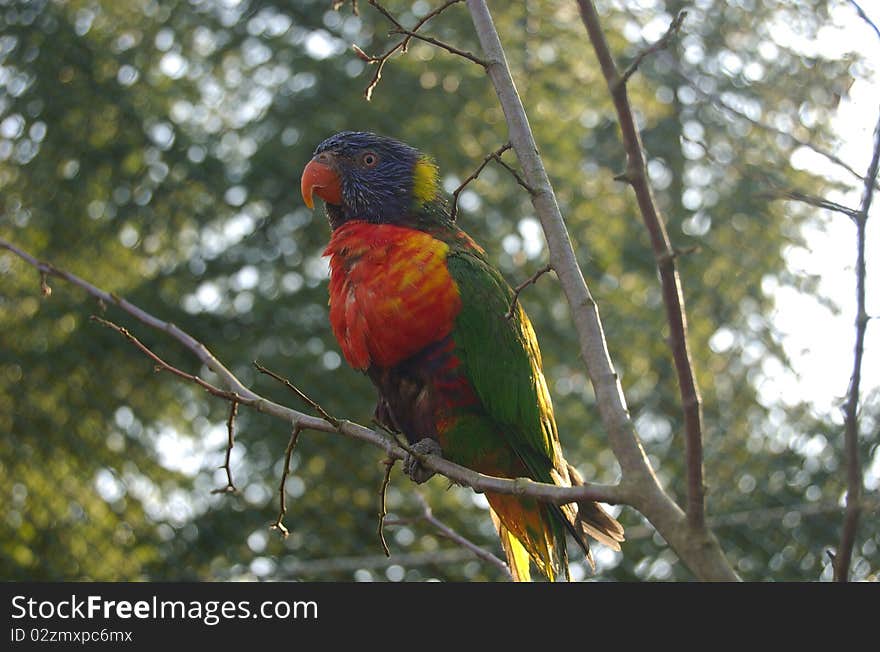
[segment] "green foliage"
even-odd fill
[[[289,378],[333,414],[368,424],[375,399],[369,381],[342,363],[326,315],[326,222],[301,204],[298,177],[315,144],[340,129],[366,129],[398,137],[435,156],[449,192],[507,138],[503,115],[482,68],[419,41],[388,62],[370,104],[361,95],[375,70],[351,54],[351,42],[375,55],[395,43],[382,16],[364,6],[359,17],[328,10],[329,2],[96,0],[0,0],[0,236],[189,331],[257,391],[298,408],[296,398],[250,367],[255,359]],[[268,530],[278,511],[277,490],[288,432],[282,423],[241,408],[232,460],[238,495],[211,495],[222,485],[227,405],[167,374],[154,374],[149,361],[115,333],[87,320],[103,310],[79,290],[55,279],[51,298],[41,299],[37,271],[5,253],[0,260],[0,484],[3,496],[0,574],[5,579],[498,579],[496,570],[467,557],[419,521],[386,529],[393,557],[385,564],[376,536],[377,492],[383,473],[380,451],[335,436],[304,432],[293,458],[288,491],[287,540]],[[766,377],[788,364],[772,325],[772,286],[811,284],[785,268],[782,252],[816,214],[765,198],[774,185],[823,193],[830,183],[791,167],[796,141],[755,125],[754,120],[830,149],[829,117],[860,63],[857,53],[837,61],[808,56],[773,40],[773,26],[782,23],[809,40],[828,19],[828,2],[702,0],[693,4],[678,44],[644,62],[628,87],[640,119],[654,187],[675,247],[699,249],[679,259],[695,365],[705,401],[706,463],[710,515],[721,520],[716,534],[745,579],[815,579],[829,572],[825,549],[836,544],[841,515],[841,427],[806,405],[789,405],[758,391]],[[653,256],[630,191],[612,178],[625,166],[613,110],[574,4],[534,0],[492,9],[586,278],[601,309],[611,352],[646,449],[672,495],[684,495],[682,425]],[[550,275],[521,296],[539,337],[566,457],[590,480],[612,483],[618,471],[602,433],[563,297]],[[513,285],[528,277],[547,257],[529,198],[503,169],[492,163],[460,197],[459,224],[478,240]],[[689,578],[687,570],[631,509],[619,515],[628,530],[623,556],[597,550],[601,579]],[[617,60],[629,62],[684,3],[599,3]],[[499,552],[483,497],[435,478],[424,489],[436,515],[479,544]],[[210,378],[180,346],[108,306],[105,316],[127,327],[168,362]],[[465,7],[457,5],[426,25],[428,33],[474,52],[479,50]],[[858,541],[856,575],[877,572],[878,523],[865,518]],[[387,499],[392,518],[418,514],[413,485],[395,470]],[[864,408],[864,460],[875,452],[878,400],[870,396]],[[394,0],[388,8],[410,26],[433,5]],[[754,121],[718,106],[719,97]]]

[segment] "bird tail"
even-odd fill
[[[532,498],[490,493],[485,495],[490,505],[490,513],[498,533],[514,581],[531,581],[529,566],[530,559],[550,582],[559,577],[569,579],[568,559],[565,542],[565,531],[569,532],[578,543],[593,570],[595,566],[588,539],[594,539],[618,551],[624,538],[624,528],[595,501],[587,501],[559,506],[541,502]],[[556,484],[577,486],[585,484],[579,473],[570,465],[564,462],[567,473],[553,473]]]
[[[502,547],[505,553],[507,559],[511,577],[514,582],[530,582],[531,578],[529,566],[530,557],[526,549],[507,528],[500,519],[494,510],[490,509],[490,513],[493,522],[498,532]]]
[[[529,563],[530,559],[548,580],[553,581],[559,576],[568,577],[567,553],[565,546],[565,530],[553,515],[546,505],[534,499],[498,494],[486,493],[491,508],[490,512],[506,556],[513,581],[531,581]]]
[[[577,504],[577,510],[568,512],[568,525],[585,554],[587,560],[595,570],[595,564],[586,537],[590,537],[617,551],[621,549],[620,543],[625,540],[623,527],[617,520],[605,511],[599,503],[592,501],[582,501]],[[571,464],[566,463],[569,477],[572,486],[578,486],[587,484]]]

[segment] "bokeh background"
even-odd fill
[[[188,330],[258,392],[299,408],[283,388],[251,368],[254,359],[288,377],[335,415],[368,424],[375,397],[368,379],[344,365],[327,323],[326,220],[302,206],[298,176],[316,144],[339,129],[366,129],[401,138],[436,157],[449,192],[507,138],[503,115],[482,68],[420,42],[390,61],[369,104],[362,95],[374,69],[352,54],[351,43],[377,55],[395,43],[387,21],[365,2],[333,12],[327,0],[280,2],[257,0],[0,0],[0,236]],[[604,0],[597,3],[614,53],[624,63],[663,33],[678,9],[690,11],[676,45],[646,61],[629,85],[649,156],[650,175],[676,247],[695,250],[680,259],[694,361],[705,404],[709,520],[737,571],[747,580],[821,580],[832,576],[826,551],[837,545],[845,484],[840,407],[849,376],[828,377],[821,392],[790,390],[797,361],[777,324],[781,291],[812,298],[834,314],[841,298],[822,289],[820,274],[789,264],[792,251],[823,259],[831,254],[807,245],[806,233],[854,233],[846,218],[772,196],[781,189],[833,196],[861,187],[852,175],[832,179],[797,164],[813,146],[833,153],[845,145],[830,125],[852,84],[873,79],[876,66],[859,43],[873,36],[847,2],[811,0]],[[287,485],[289,538],[268,529],[278,510],[277,489],[289,430],[280,422],[241,408],[231,462],[238,495],[211,494],[225,483],[226,404],[167,374],[154,374],[151,363],[118,335],[89,321],[102,308],[80,290],[54,279],[51,298],[41,298],[37,271],[5,252],[0,259],[0,573],[5,580],[498,580],[501,574],[418,519],[421,493],[441,520],[486,549],[501,554],[482,496],[436,477],[418,489],[396,469],[387,495],[390,517],[408,522],[385,529],[392,555],[386,560],[376,537],[377,493],[384,469],[379,450],[336,436],[307,432],[300,438]],[[574,2],[492,2],[494,17],[586,277],[601,310],[611,351],[641,438],[666,488],[680,498],[684,491],[682,426],[655,265],[631,193],[612,178],[625,166],[613,111]],[[537,329],[566,454],[586,478],[613,483],[619,470],[603,434],[562,293],[548,276],[521,297]],[[528,197],[502,168],[491,164],[461,197],[459,219],[514,285],[546,263],[546,249]],[[598,573],[574,563],[576,580],[690,579],[691,575],[638,512],[615,508],[629,535],[623,554],[597,549]],[[880,562],[877,510],[879,392],[869,385],[863,394],[861,448],[867,499],[854,557],[853,577],[875,580]],[[110,307],[105,316],[128,327],[159,355],[182,368],[212,378],[181,346]],[[425,32],[478,53],[469,13],[460,4],[429,23]],[[388,0],[386,7],[410,26],[439,3]],[[828,54],[819,44],[849,19],[848,45]],[[806,348],[818,349],[853,334],[814,331]],[[815,325],[804,319],[800,337]]]

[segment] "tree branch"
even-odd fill
[[[509,309],[505,315],[505,319],[511,319],[514,313],[514,310],[517,304],[520,293],[528,286],[536,283],[541,276],[553,270],[552,264],[547,264],[538,270],[529,278],[514,288],[514,294]]]
[[[290,534],[288,528],[284,525],[283,520],[287,512],[286,501],[286,484],[290,471],[290,464],[293,453],[301,433],[301,428],[295,424],[285,451],[284,466],[281,479],[279,485],[279,512],[274,522],[270,525],[270,529],[277,529],[284,539]]]
[[[512,147],[511,143],[507,143],[493,152],[487,155],[479,166],[456,188],[452,194],[452,198],[450,214],[450,218],[453,222],[456,220],[458,209],[458,198],[461,193],[471,182],[475,180],[486,166],[492,160],[500,160],[500,156],[506,151]]]
[[[844,214],[853,219],[858,214],[858,210],[818,197],[796,190],[781,187],[763,173],[757,174],[734,164],[719,161],[707,143],[699,139],[681,136],[681,141],[698,146],[703,150],[704,156],[714,163],[729,169],[732,167],[738,170],[744,178],[753,182],[758,185],[770,185],[772,189],[754,194],[757,198],[768,200],[775,200],[779,199],[796,201],[824,209]]]
[[[437,39],[419,34],[415,31],[407,30],[403,28],[396,28],[391,30],[391,33],[407,35],[410,38],[414,38],[433,45],[442,49],[471,61],[485,68],[487,64],[481,59],[477,57],[471,52],[465,51]]]
[[[421,493],[416,492],[416,496],[421,505],[423,511],[419,519],[427,522],[445,537],[460,546],[472,552],[475,556],[499,569],[507,578],[511,578],[510,570],[507,564],[499,558],[466,538],[435,517],[429,505]]]
[[[311,407],[326,421],[333,426],[339,428],[339,420],[327,413],[322,406],[308,396],[287,379],[273,372],[255,360],[252,365],[261,373],[267,375],[279,382],[292,391],[298,398]]]
[[[578,0],[582,17],[614,103],[627,157],[626,180],[633,188],[644,223],[649,233],[660,275],[667,320],[670,328],[670,340],[684,414],[688,482],[687,513],[690,525],[698,529],[703,527],[705,518],[702,441],[702,419],[701,398],[697,385],[687,339],[686,311],[674,251],[648,181],[647,168],[641,139],[630,104],[624,76],[619,74],[599,22],[598,14],[591,0]],[[683,17],[680,13],[661,42],[668,41],[677,31]]]
[[[392,458],[387,458],[382,461],[385,468],[383,479],[380,485],[379,493],[378,529],[377,533],[381,546],[386,557],[390,557],[390,552],[384,536],[384,531],[385,519],[387,515],[386,502],[386,492],[390,481],[390,477],[396,460]]]
[[[337,434],[366,443],[385,452],[388,457],[403,461],[408,453],[389,436],[347,420],[339,420],[337,426],[322,417],[315,417],[274,402],[250,390],[231,372],[199,341],[178,327],[157,318],[130,302],[111,294],[72,274],[40,261],[5,240],[0,238],[0,249],[7,249],[39,270],[68,281],[84,290],[93,297],[113,303],[141,322],[169,335],[192,353],[209,369],[216,374],[228,389],[224,390],[196,376],[182,371],[166,363],[125,329],[98,317],[91,318],[120,333],[161,368],[198,385],[213,395],[228,401],[234,401],[257,411],[280,419],[301,429]],[[623,485],[604,485],[594,484],[572,487],[563,487],[526,478],[505,478],[485,475],[434,455],[423,455],[419,458],[422,465],[458,484],[470,487],[476,491],[530,497],[557,505],[581,501],[598,501],[613,504],[632,504],[633,497],[629,488]]]
[[[580,270],[561,214],[508,66],[500,40],[484,0],[466,0],[488,65],[487,69],[506,118],[511,141],[523,168],[526,182],[533,190],[532,201],[545,233],[550,259],[570,307],[582,357],[595,392],[597,407],[623,475],[620,487],[633,499],[632,505],[648,518],[696,576],[703,579],[738,580],[713,534],[704,529],[695,531],[687,526],[687,517],[664,491],[655,475],[639,440],[628,412],[620,383],[609,355],[598,310]]]
[[[230,402],[230,410],[227,422],[227,433],[228,437],[224,463],[220,468],[224,469],[227,477],[227,483],[225,487],[213,490],[212,493],[235,493],[237,490],[233,480],[230,464],[231,458],[231,453],[234,446],[234,424],[238,409],[238,402],[234,400]],[[108,326],[111,323],[107,322]]]
[[[368,0],[369,4],[382,14],[386,19],[394,25],[394,33],[401,33],[407,36],[380,56],[373,56],[369,55],[356,45],[352,45],[352,48],[359,58],[370,64],[378,64],[373,77],[364,92],[365,100],[370,101],[373,93],[381,78],[382,71],[386,62],[397,52],[405,53],[412,38],[417,37],[416,32],[426,23],[453,5],[464,0],[450,0],[427,14],[418,21],[411,31],[406,30],[400,22],[383,6],[375,0]],[[443,43],[442,47],[450,48]]]
[[[844,428],[847,486],[845,516],[837,553],[834,557],[834,580],[846,583],[861,512],[860,503],[862,488],[862,478],[858,447],[859,419],[858,413],[861,375],[866,329],[869,320],[866,309],[866,225],[873,198],[876,178],[880,164],[880,117],[874,132],[874,144],[872,157],[867,173],[859,212],[855,219],[857,230],[856,291],[857,304],[856,309],[853,367],[844,410],[845,414]]]
[[[147,347],[127,329],[104,319],[91,314],[90,319],[117,332],[127,339],[155,363],[154,372],[167,371],[184,379],[192,382],[200,386],[211,394],[224,399],[232,403],[245,402],[237,393],[221,389],[197,376],[185,372],[167,363]]]
[[[854,220],[856,219],[860,211],[831,201],[794,190],[778,190],[764,193],[760,196],[772,199],[783,199],[801,202],[816,207],[844,214]]]
[[[626,84],[629,79],[637,70],[645,58],[668,47],[676,36],[684,20],[687,15],[687,11],[681,10],[672,22],[664,35],[653,44],[641,51],[633,61],[620,76],[618,84]]]

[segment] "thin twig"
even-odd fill
[[[323,419],[335,427],[339,427],[340,421],[326,412],[321,405],[309,397],[287,379],[275,373],[263,366],[259,362],[255,361],[252,363],[259,372],[269,376],[281,383],[295,394],[298,398],[318,412]]]
[[[462,547],[470,551],[479,558],[498,568],[507,578],[511,577],[510,571],[508,565],[498,557],[471,541],[457,532],[434,516],[432,511],[429,505],[421,493],[416,492],[416,497],[422,507],[423,511],[421,518],[437,530],[440,534]]]
[[[869,320],[866,309],[866,225],[874,193],[874,184],[880,165],[880,117],[874,130],[874,145],[872,158],[867,173],[859,214],[855,219],[857,228],[856,293],[857,304],[856,309],[853,367],[844,410],[845,414],[844,430],[847,477],[847,487],[845,515],[837,553],[834,559],[834,580],[841,582],[848,581],[850,563],[861,512],[860,503],[862,488],[862,477],[858,446],[860,381],[866,331]]]
[[[234,426],[239,404],[233,399],[230,404],[230,410],[227,422],[227,431],[228,437],[224,464],[218,468],[222,468],[226,471],[227,483],[225,487],[213,490],[212,493],[235,493],[237,489],[233,481],[230,463],[231,459],[231,454],[234,444]]]
[[[852,4],[856,10],[858,14],[874,31],[880,38],[880,28],[868,17],[866,13],[858,3],[854,0],[850,0],[850,4]]]
[[[845,170],[864,183],[864,177],[850,165],[833,153],[823,149],[814,143],[797,137],[791,133],[757,119],[751,117],[744,112],[730,104],[719,95],[705,90],[695,81],[690,78],[682,69],[679,61],[670,56],[666,56],[663,61],[669,64],[671,71],[675,73],[682,82],[687,84],[702,100],[709,102],[729,115],[737,117],[762,130],[788,139],[794,144],[800,147],[805,147],[822,156],[831,162]],[[875,181],[875,187],[880,190],[880,185]]]
[[[395,458],[385,458],[382,462],[385,467],[383,478],[378,494],[379,494],[378,529],[377,534],[384,553],[386,557],[390,557],[390,552],[384,534],[385,517],[387,516],[386,501],[386,493],[393,467],[396,462]]]
[[[667,258],[671,259],[675,259],[698,252],[702,249],[699,245],[692,245],[684,248],[675,247],[657,261],[661,264],[666,262]]]
[[[380,3],[375,0],[368,0],[368,3],[376,9],[381,13],[391,22],[397,27],[402,29],[403,27],[391,13],[386,9]]]
[[[372,78],[364,91],[364,96],[367,101],[371,101],[373,92],[381,79],[384,67],[389,58],[397,51],[402,48],[403,42],[401,41],[379,57],[373,57],[367,54],[357,46],[352,46],[357,55],[363,60],[369,63],[374,63],[378,64]]]
[[[844,214],[852,218],[857,214],[858,210],[818,197],[800,191],[776,187],[764,192],[755,193],[757,198],[768,200],[782,199],[801,202],[806,204]],[[721,162],[713,153],[709,145],[700,139],[681,136],[681,141],[698,146],[702,149],[705,156],[712,162],[723,167],[730,168],[731,164],[727,162]],[[763,173],[759,175],[739,166],[734,166],[745,179],[753,181],[756,185],[763,185],[768,183],[767,175]],[[627,181],[623,178],[618,180]]]
[[[455,47],[445,42],[432,37],[424,36],[413,31],[402,28],[396,28],[390,31],[395,34],[400,34],[408,36],[436,46],[449,52],[469,60],[479,65],[484,68],[487,66],[487,62],[479,58],[472,53]]]
[[[375,72],[364,92],[365,99],[370,102],[373,92],[381,79],[383,69],[388,60],[397,52],[406,53],[413,34],[407,34],[402,40],[391,47],[384,54],[377,56],[369,55],[356,45],[352,46],[357,56],[367,63],[377,65]],[[421,18],[412,29],[413,33],[417,32],[424,24],[441,13],[449,7],[463,0],[448,0],[447,2]],[[369,4],[372,6],[394,25],[395,29],[406,31],[400,22],[383,6],[375,0],[368,0]]]
[[[481,164],[455,189],[452,195],[450,218],[453,222],[456,220],[458,208],[458,199],[460,194],[466,187],[470,183],[475,180],[490,161],[494,159],[498,160],[503,153],[512,147],[511,143],[507,143],[485,157]]]
[[[775,198],[796,201],[817,207],[846,215],[854,220],[859,214],[859,210],[848,207],[831,201],[794,190],[780,190],[764,193],[760,196],[768,198]]]
[[[400,432],[390,428],[385,424],[374,418],[371,420],[371,424],[378,429],[382,431],[392,438],[398,446],[408,453],[412,454],[412,450],[405,438]]]
[[[682,10],[670,24],[665,34],[653,44],[641,51],[621,75],[617,84],[626,84],[629,79],[638,69],[644,59],[659,51],[668,48],[672,41],[677,35],[684,20],[687,15],[687,11]]]
[[[338,12],[342,5],[345,4],[346,0],[333,0],[331,5],[331,9]],[[358,4],[358,0],[351,0],[351,6],[353,15],[358,16],[359,14]]]
[[[500,158],[496,158],[497,162],[509,172],[514,177],[518,184],[526,190],[530,195],[535,196],[538,192],[525,181],[515,169]]]
[[[52,292],[52,288],[49,286],[47,278],[48,274],[44,271],[40,271],[40,288],[42,297],[47,298],[51,296]]]
[[[536,283],[541,276],[553,270],[552,264],[548,264],[538,270],[529,278],[514,288],[514,292],[509,309],[505,315],[505,319],[509,320],[513,317],[514,311],[516,307],[520,293],[528,286]]]
[[[283,522],[287,510],[286,501],[286,484],[290,471],[290,465],[291,459],[302,429],[299,425],[294,425],[290,439],[285,452],[284,466],[281,479],[279,486],[279,512],[275,521],[270,525],[270,529],[278,530],[282,537],[285,538],[289,535],[289,531]]]
[[[125,328],[95,315],[91,315],[90,319],[119,333],[132,343],[155,363],[154,369],[156,372],[167,371],[184,379],[197,384],[213,395],[235,403],[244,401],[234,392],[226,391],[215,386],[199,377],[183,371],[169,364],[154,353]]]

